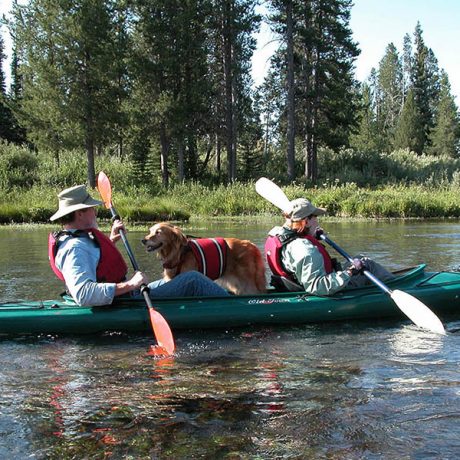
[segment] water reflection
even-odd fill
[[[430,356],[435,356],[435,354],[441,350],[444,340],[444,336],[437,334],[421,330],[414,325],[408,325],[402,327],[394,333],[390,342],[393,350],[393,356],[400,358],[399,359],[410,358],[417,355]]]
[[[2,358],[0,408],[1,458],[69,459],[74,458],[116,459],[129,458],[187,459],[192,458],[456,458],[460,447],[460,380],[458,376],[460,361],[460,333],[451,333],[444,337],[420,331],[406,322],[361,322],[215,331],[181,331],[176,337],[178,352],[174,358],[154,359],[147,353],[153,337],[122,334],[109,334],[92,338],[50,337],[3,339],[0,344]],[[426,261],[432,269],[445,269],[458,265],[458,238],[460,227],[456,222],[427,223],[419,222],[387,222],[327,223],[332,238],[351,253],[369,251],[388,266],[395,268]],[[3,229],[0,241],[0,301],[53,297],[63,289],[49,270],[46,253],[46,231],[15,231]],[[266,229],[279,221],[269,223],[188,227],[187,232],[198,236],[215,235],[251,238],[262,248]],[[144,233],[131,231],[129,237],[141,265],[147,268],[152,278],[159,275],[158,262],[145,253],[138,242]],[[446,324],[451,332],[459,328],[458,317]]]

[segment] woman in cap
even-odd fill
[[[333,260],[324,247],[315,236],[320,228],[318,222],[318,216],[326,214],[326,210],[315,206],[304,197],[291,201],[291,212],[285,216],[286,220],[283,226],[273,228],[269,233],[265,246],[265,250],[268,263],[276,279],[281,279],[286,287],[290,290],[304,290],[311,295],[331,295],[349,286],[358,287],[369,283],[367,279],[362,273],[363,267],[382,280],[388,280],[394,276],[379,264],[366,257],[358,256],[354,259],[353,265],[349,264],[344,271],[334,258]]]
[[[135,292],[143,284],[147,284],[152,297],[229,295],[226,291],[198,272],[187,272],[176,277],[168,283],[160,280],[148,284],[147,277],[141,272],[136,272],[131,278],[126,279],[128,270],[125,260],[114,244],[121,238],[119,231],[125,228],[120,220],[115,220],[109,237],[98,230],[96,207],[104,203],[92,198],[83,184],[63,190],[59,195],[59,209],[49,220],[61,222],[62,230],[49,235],[49,257],[51,266],[56,275],[65,283],[68,291],[78,305],[89,305],[94,306],[111,304],[116,296]]]

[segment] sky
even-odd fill
[[[453,93],[457,98],[456,103],[460,105],[460,54],[457,48],[460,41],[460,0],[355,0],[351,12],[350,28],[353,32],[353,37],[362,52],[355,62],[355,76],[361,82],[367,79],[373,67],[377,68],[380,61],[383,57],[388,44],[393,43],[402,55],[404,34],[409,33],[412,39],[417,22],[421,24],[425,45],[432,49],[438,60],[438,65],[447,72]],[[273,35],[269,32],[267,27],[263,26],[258,36],[258,50],[253,59],[253,78],[257,84],[261,84],[269,66],[268,60],[276,47]]]
[[[420,21],[426,46],[432,49],[438,60],[438,65],[447,72],[451,84],[452,94],[456,96],[457,105],[460,105],[460,53],[456,50],[460,40],[460,0],[355,0],[351,12],[350,26],[355,40],[362,52],[355,62],[356,78],[360,81],[364,81],[369,75],[372,68],[377,68],[388,44],[393,43],[401,54],[404,34],[409,33],[412,37],[418,20]],[[257,36],[258,48],[252,60],[253,67],[252,74],[255,84],[261,84],[269,66],[269,59],[277,44],[265,24]],[[4,26],[2,30],[5,42],[5,52],[9,58],[11,54],[11,42]],[[0,0],[0,16],[8,12],[11,6],[11,0]],[[6,74],[9,69],[9,61],[3,65]]]

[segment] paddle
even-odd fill
[[[147,287],[145,284],[141,286],[141,291],[147,305],[151,323],[158,345],[151,348],[154,355],[170,355],[174,353],[175,347],[174,341],[170,327],[162,315],[154,309],[152,302],[149,296]],[[104,172],[100,172],[97,178],[97,187],[107,209],[110,210],[113,220],[119,219],[112,202],[112,190],[110,181]],[[124,232],[121,229],[120,234],[134,270],[139,272],[139,268]]]
[[[400,310],[419,327],[424,328],[436,333],[442,334],[446,333],[443,325],[437,316],[424,304],[419,300],[407,293],[399,290],[392,291],[386,285],[367,270],[362,271],[366,277],[391,297]],[[291,205],[289,200],[281,189],[274,183],[266,178],[261,178],[255,183],[256,192],[286,213],[290,212]],[[335,250],[352,263],[353,259],[342,249],[322,233],[319,237],[332,246]]]

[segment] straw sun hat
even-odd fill
[[[88,192],[85,185],[78,185],[64,190],[58,195],[59,201],[59,208],[57,212],[50,217],[50,222],[58,219],[77,210],[98,206],[103,204],[103,202],[92,198]]]

